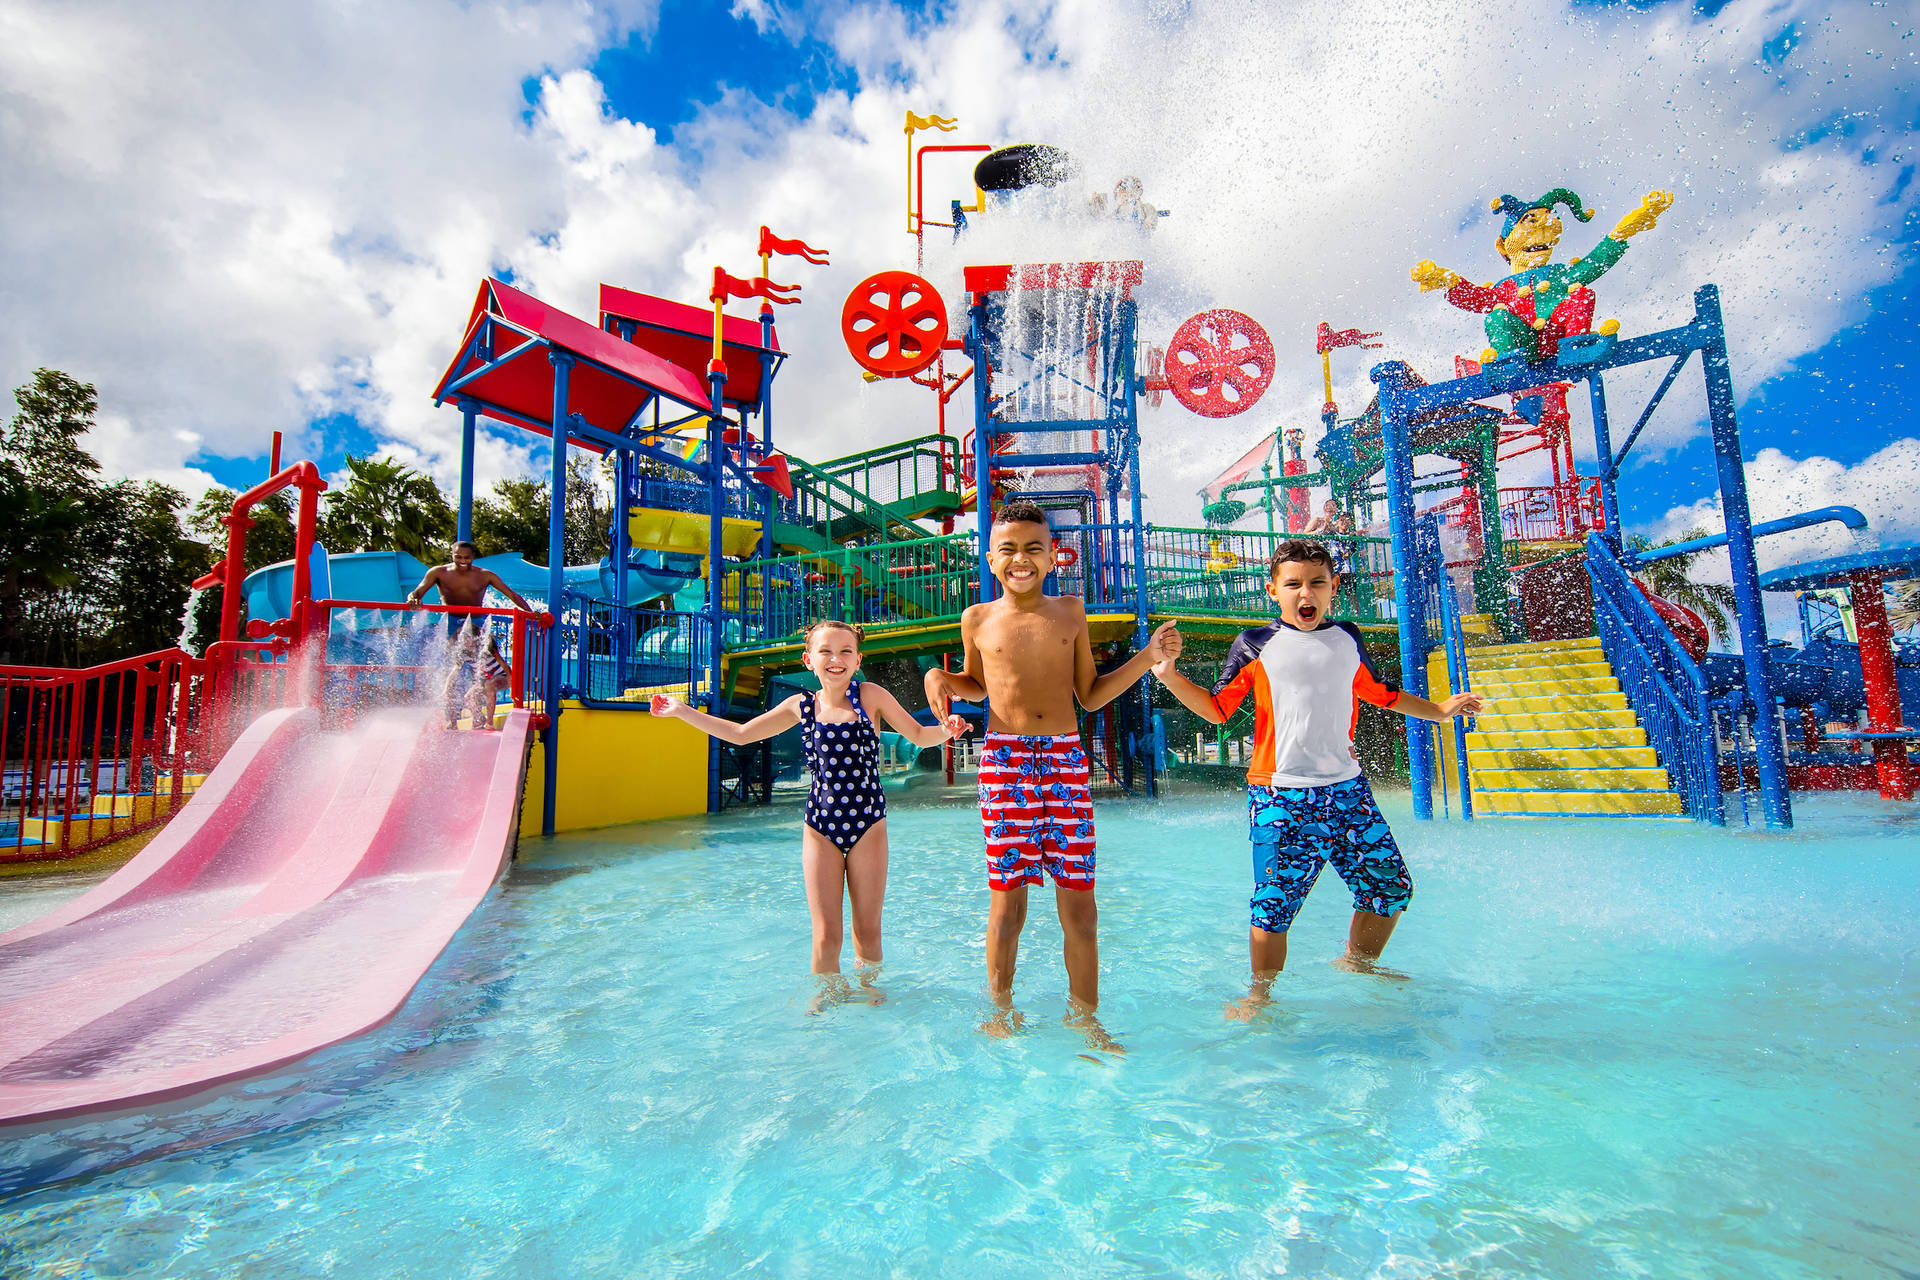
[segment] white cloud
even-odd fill
[[[733,88],[663,145],[647,123],[619,118],[587,67],[599,48],[651,23],[651,5],[596,18],[577,4],[392,0],[376,9],[73,7],[0,0],[0,110],[9,292],[0,307],[0,371],[16,382],[43,363],[95,380],[110,411],[138,427],[115,438],[113,466],[176,474],[196,446],[217,454],[257,452],[267,431],[345,410],[449,481],[457,455],[457,417],[424,399],[452,350],[480,275],[503,268],[552,303],[591,316],[599,280],[697,300],[714,263],[746,271],[758,223],[833,249],[834,266],[775,269],[806,284],[806,306],[783,310],[779,437],[805,456],[827,456],[932,429],[932,397],[907,385],[863,385],[837,336],[839,300],[861,275],[912,260],[901,207],[904,109],[961,116],[963,140],[1050,139],[1082,157],[1089,191],[1131,171],[1172,214],[1151,246],[1141,328],[1162,341],[1183,316],[1213,304],[1249,311],[1272,333],[1283,364],[1266,401],[1245,418],[1207,422],[1171,405],[1143,416],[1153,515],[1191,519],[1198,485],[1276,422],[1318,427],[1317,320],[1386,331],[1387,351],[1336,354],[1336,398],[1350,411],[1372,394],[1365,367],[1385,355],[1434,373],[1481,345],[1479,321],[1413,289],[1406,270],[1428,256],[1482,279],[1498,274],[1488,197],[1572,184],[1599,212],[1593,225],[1568,224],[1568,253],[1582,252],[1650,187],[1672,187],[1679,202],[1601,284],[1602,308],[1635,331],[1683,321],[1695,283],[1718,280],[1732,327],[1735,385],[1748,392],[1865,315],[1867,293],[1902,267],[1891,247],[1915,192],[1894,196],[1895,163],[1862,164],[1862,154],[1910,155],[1916,79],[1888,14],[1746,0],[1703,22],[1685,12],[1372,3],[1151,5],[978,3],[917,20],[874,6],[734,4],[763,31],[810,25],[860,73],[856,93],[821,93],[804,119]],[[1679,392],[1639,448],[1650,457],[1696,432],[1692,403]],[[929,211],[968,191],[959,161],[931,168]],[[511,438],[483,448],[483,475],[522,465]],[[1801,32],[1791,53],[1768,64],[1762,47],[1793,23]],[[1787,150],[1831,120],[1844,126]]]
[[[1754,544],[1760,571],[1851,553],[1868,547],[1910,544],[1920,535],[1920,439],[1910,437],[1894,440],[1851,467],[1826,457],[1794,458],[1775,448],[1762,449],[1746,463],[1751,519],[1758,524],[1831,506],[1851,506],[1867,518],[1867,530],[1859,535],[1834,522],[1762,538]],[[1675,538],[1695,528],[1722,533],[1725,523],[1717,491],[1713,496],[1668,510],[1648,532],[1654,542]],[[1791,593],[1766,593],[1770,631],[1781,636],[1797,636],[1797,617]],[[1701,559],[1696,575],[1703,581],[1730,582],[1725,552],[1714,552]]]

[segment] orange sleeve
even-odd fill
[[[1249,662],[1241,667],[1230,680],[1213,690],[1212,699],[1215,707],[1224,719],[1232,716],[1241,704],[1252,687],[1258,663]]]
[[[1391,708],[1397,700],[1400,692],[1383,683],[1376,677],[1368,664],[1364,663],[1356,670],[1354,678],[1354,695],[1358,700],[1365,701],[1384,708]]]

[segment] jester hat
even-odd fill
[[[1501,235],[1502,240],[1512,232],[1519,219],[1534,209],[1550,209],[1557,204],[1564,204],[1575,219],[1584,223],[1593,219],[1594,211],[1587,207],[1576,193],[1566,187],[1553,188],[1534,201],[1528,202],[1509,194],[1504,194],[1490,203],[1490,210],[1505,213],[1505,220]]]

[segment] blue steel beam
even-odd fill
[[[1735,400],[1716,286],[1706,284],[1695,291],[1696,315],[1709,336],[1703,351],[1710,425],[1720,486],[1748,700],[1752,703],[1752,729],[1764,820],[1769,827],[1784,829],[1792,827],[1784,745],[1770,681],[1768,643],[1735,409]]]
[[[547,628],[547,667],[543,684],[543,697],[547,719],[544,741],[543,768],[542,835],[552,836],[555,828],[559,725],[561,718],[561,670],[563,646],[564,567],[566,432],[558,428],[552,436],[552,451],[548,557],[548,605],[553,624]],[[547,354],[554,374],[553,423],[565,421],[570,374],[576,359],[569,353],[550,347]]]
[[[1408,404],[1411,393],[1430,389],[1407,386],[1407,367],[1399,361],[1376,365],[1370,375],[1379,386],[1383,459],[1387,492],[1390,544],[1403,689],[1420,696],[1425,696],[1425,627],[1422,615],[1423,596],[1415,550],[1411,455],[1408,422],[1413,413]],[[1434,816],[1431,789],[1433,765],[1431,745],[1423,724],[1410,721],[1407,727],[1408,760],[1415,816],[1424,820]]]
[[[1752,526],[1751,537],[1755,539],[1830,522],[1840,523],[1851,530],[1865,529],[1867,518],[1855,508],[1836,504]],[[1729,539],[1726,532],[1626,555],[1621,558],[1630,570],[1645,565],[1726,545]]]

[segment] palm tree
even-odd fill
[[[322,521],[321,540],[331,551],[402,551],[424,561],[438,560],[457,529],[454,512],[431,478],[391,458],[357,457],[348,453],[346,460],[349,475],[344,485],[325,494],[326,508]]]
[[[1703,550],[1682,554],[1642,567],[1633,574],[1636,580],[1650,592],[1698,614],[1716,638],[1724,639],[1730,634],[1728,612],[1735,608],[1736,597],[1730,585],[1698,581],[1691,575],[1694,564],[1704,554]],[[1628,544],[1632,552],[1645,552],[1710,536],[1706,528],[1691,528],[1677,537],[1655,544],[1639,534],[1629,537]]]

